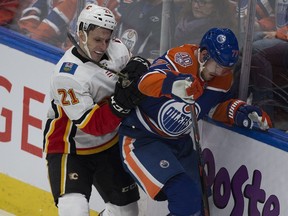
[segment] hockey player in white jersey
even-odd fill
[[[124,72],[136,66],[138,71],[146,72],[148,67],[136,58],[131,58],[131,54],[120,40],[110,38],[117,23],[113,14],[109,9],[92,4],[88,4],[80,13],[77,24],[78,29],[79,47],[72,47],[67,50],[56,66],[50,82],[50,89],[51,105],[48,112],[48,117],[44,132],[44,150],[47,154],[46,158],[51,189],[60,216],[89,216],[89,199],[91,195],[92,185],[94,185],[106,204],[106,209],[99,214],[103,216],[138,216],[138,210],[137,201],[139,197],[138,188],[134,181],[123,169],[120,157],[117,132],[120,122],[130,111],[139,96],[126,93],[131,91],[132,85],[126,88],[118,85],[114,94],[115,84],[119,78],[108,70],[99,67],[91,61],[95,61],[113,70]]]

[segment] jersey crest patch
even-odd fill
[[[177,102],[173,100],[169,100],[160,108],[158,116],[158,122],[161,129],[163,131],[170,136],[175,137],[175,136],[179,136],[187,132],[191,127],[192,120],[191,119],[191,114],[187,104],[186,104],[182,102]]]
[[[177,63],[183,67],[187,67],[192,65],[193,63],[191,56],[188,53],[184,52],[177,52],[174,57],[176,63]]]
[[[79,65],[69,62],[64,62],[61,67],[60,69],[60,73],[68,73],[74,75],[75,72],[78,66]]]

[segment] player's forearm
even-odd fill
[[[231,124],[231,121],[229,119],[227,114],[228,110],[228,105],[235,99],[231,99],[217,105],[215,109],[210,113],[210,117],[215,120],[223,123]]]

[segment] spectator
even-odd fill
[[[175,33],[175,44],[180,45],[186,43],[194,43],[199,44],[201,40],[203,34],[209,29],[213,27],[225,27],[231,29],[235,27],[236,23],[235,17],[231,14],[232,10],[232,4],[225,0],[194,0],[190,1],[187,1],[184,5],[178,22],[176,26]]]
[[[76,0],[68,1],[69,0],[59,1],[53,1],[53,5],[49,5],[49,1],[45,0],[37,0],[34,4],[27,8],[23,10],[22,15],[18,22],[19,27],[19,31],[29,36],[34,39],[48,43],[58,47],[63,48],[67,45],[65,43],[67,38],[66,34],[69,29],[69,24],[74,17],[77,10],[78,5]]]
[[[141,77],[138,84],[138,88],[146,97],[122,122],[119,129],[119,138],[122,148],[121,152],[125,167],[151,198],[157,200],[168,200],[168,208],[171,215],[205,215],[201,211],[201,190],[197,160],[198,156],[194,149],[191,134],[191,113],[189,105],[195,103],[198,113],[198,120],[207,115],[218,121],[247,128],[253,128],[253,124],[257,124],[263,130],[268,129],[271,124],[269,117],[265,112],[258,108],[247,104],[243,101],[236,99],[232,99],[229,90],[232,84],[232,67],[237,62],[239,50],[237,40],[234,34],[230,29],[212,28],[203,37],[199,45],[189,44],[172,48],[153,62],[148,72]]]
[[[17,12],[17,10],[19,6],[19,1],[17,0],[0,0],[0,24],[1,26],[5,26],[11,23],[13,20]]]
[[[134,55],[140,55],[146,58],[153,59],[160,56],[160,39],[161,33],[162,11],[162,0],[150,0],[128,1],[123,0],[120,4],[119,9],[118,9],[121,15],[121,22],[119,26],[118,36],[126,45]],[[171,19],[173,23],[174,16],[172,14]],[[175,14],[176,9],[174,6],[173,11]],[[173,26],[175,24],[169,23]]]
[[[275,10],[276,20],[276,31],[265,31],[258,33],[253,44],[250,75],[251,81],[251,91],[253,94],[253,104],[259,105],[269,113],[273,119],[276,118],[275,110],[280,110],[276,107],[288,107],[288,94],[287,90],[281,88],[286,85],[281,80],[286,78],[286,84],[288,80],[288,65],[287,61],[288,57],[288,1],[276,0]],[[288,109],[279,108],[288,114]],[[288,130],[288,126],[284,129]]]
[[[76,31],[76,20],[79,14],[87,2],[92,2],[90,1],[62,0],[54,0],[52,6],[49,0],[36,0],[34,4],[23,10],[22,15],[18,23],[20,31],[34,39],[48,43],[63,49],[65,50],[71,47],[72,45],[67,37],[67,31],[71,32],[73,35]],[[103,4],[108,5],[113,12],[115,12],[114,14],[119,20],[119,15],[116,9],[119,3],[115,0],[107,1],[98,0],[100,1],[92,1],[99,5]]]
[[[256,9],[255,26],[255,30],[258,31],[269,31],[275,29],[274,12],[273,6],[275,2],[275,0],[257,0]],[[247,13],[248,5],[248,0],[230,0],[230,1],[234,6],[234,10],[233,11],[237,13],[236,17],[244,20],[242,28],[245,30],[247,17],[248,11]]]
[[[252,51],[250,75],[249,94],[252,93],[253,97],[252,103],[261,107],[267,112],[275,123],[277,123],[276,119],[279,114],[275,114],[277,110],[286,112],[287,114],[288,110],[284,107],[288,107],[287,90],[282,87],[286,85],[288,78],[288,62],[287,64],[288,54],[288,1],[276,0],[274,7],[275,8],[272,16],[270,20],[274,20],[274,28],[270,27],[270,31],[264,31],[268,28],[263,28],[262,31],[256,31],[253,44],[252,45]],[[288,130],[287,126],[282,126],[278,129]],[[235,72],[238,77],[240,73],[240,68]],[[277,120],[283,121],[283,118]]]

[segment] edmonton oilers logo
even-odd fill
[[[216,39],[218,43],[222,43],[221,44],[225,42],[226,40],[226,36],[222,34],[218,35]]]
[[[159,111],[158,118],[158,122],[161,129],[164,132],[170,136],[177,136],[181,135],[191,128],[191,115],[190,111],[189,106],[183,102],[176,102],[176,101],[172,99],[163,104]]]
[[[126,45],[128,49],[132,52],[136,43],[138,39],[138,35],[136,31],[133,29],[128,29],[122,34],[121,38],[122,42]]]
[[[169,163],[167,160],[161,160],[160,163],[160,167],[163,168],[168,168],[170,164]]]

